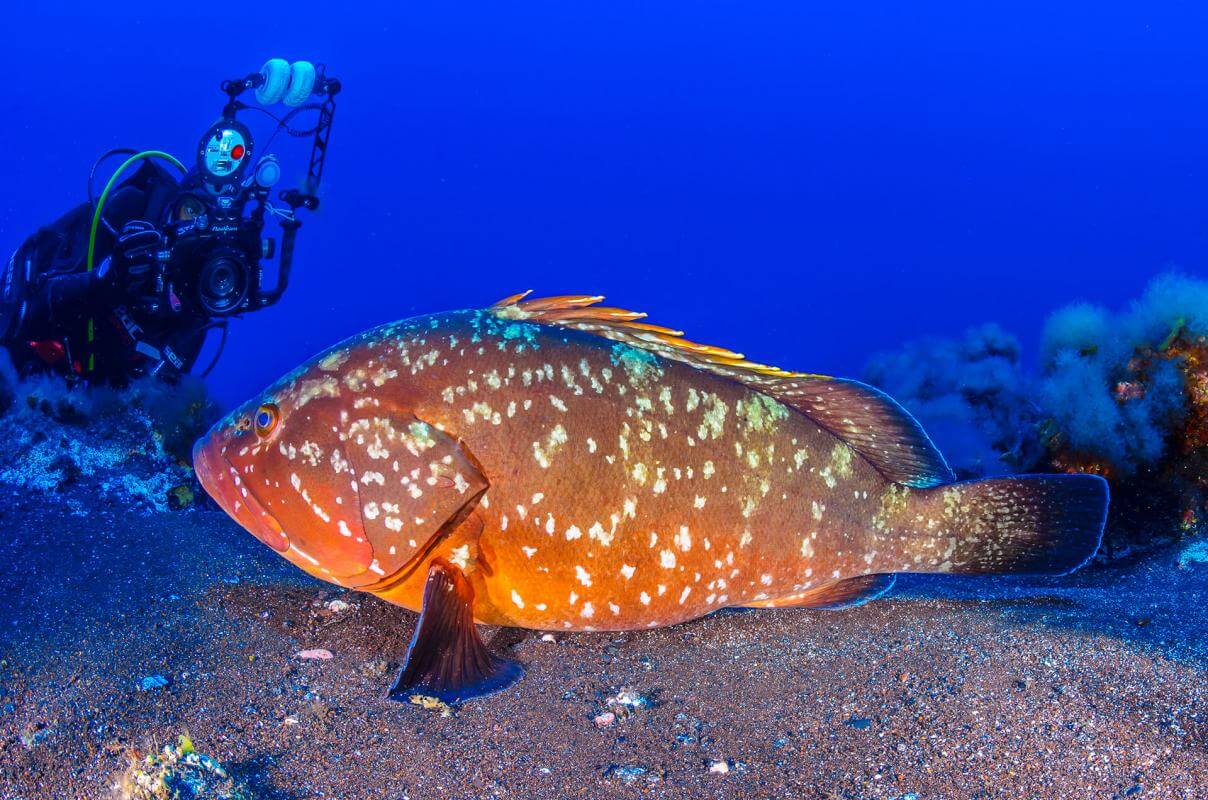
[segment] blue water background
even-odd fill
[[[222,106],[218,80],[254,71],[269,55],[325,61],[343,82],[320,210],[301,230],[292,288],[279,307],[238,320],[212,385],[225,402],[239,401],[329,343],[379,322],[442,309],[483,305],[519,290],[607,294],[611,303],[652,312],[652,319],[782,367],[856,375],[870,354],[924,334],[954,334],[986,319],[1002,322],[1033,352],[1045,314],[1073,298],[1121,305],[1170,264],[1203,276],[1208,250],[1208,7],[1194,3],[566,3],[308,3],[75,3],[6,5],[0,69],[6,88],[0,139],[0,249],[11,250],[34,228],[83,200],[88,169],[97,155],[110,147],[164,148],[185,158]],[[278,137],[288,179],[302,175],[308,147]]]

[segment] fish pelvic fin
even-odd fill
[[[421,704],[433,700],[452,706],[505,689],[521,677],[523,670],[518,662],[490,653],[477,631],[472,611],[474,593],[470,582],[456,566],[438,557],[431,565],[424,591],[420,618],[406,655],[405,662],[388,695],[390,699]]]
[[[1073,572],[1091,559],[1100,545],[1109,503],[1108,484],[1098,476],[1075,474],[1067,475],[1026,475],[970,481],[921,490],[889,486],[874,524],[883,542],[887,535],[901,550],[892,557],[901,561],[899,572],[947,573],[970,575],[1005,574],[1061,575]]]

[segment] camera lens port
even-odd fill
[[[197,292],[199,304],[207,313],[217,316],[235,313],[248,295],[248,269],[245,261],[238,252],[231,250],[221,250],[210,255],[205,261],[198,275],[197,284]]]

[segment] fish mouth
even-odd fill
[[[226,458],[218,439],[210,435],[198,440],[193,449],[193,468],[202,486],[224,511],[258,539],[278,553],[283,553],[289,549],[289,540],[278,522],[263,506],[253,492],[245,483],[232,463]]]

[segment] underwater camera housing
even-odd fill
[[[191,371],[210,330],[223,334],[216,356],[202,374],[209,373],[222,353],[229,318],[276,304],[288,287],[298,228],[297,209],[316,210],[340,82],[309,62],[270,59],[258,73],[220,83],[227,100],[220,116],[199,138],[191,169],[161,151],[110,150],[97,163],[115,154],[129,155],[97,198],[90,175],[88,201],[28,238],[0,270],[0,338],[21,373],[57,372],[72,380],[119,384],[148,373],[168,378]],[[269,198],[283,175],[278,157],[266,151],[280,131],[299,138],[312,137],[309,167],[300,187],[277,191],[278,206]],[[259,148],[249,127],[237,116],[244,111],[259,111],[277,122],[264,148]],[[318,112],[313,128],[297,130],[291,122],[303,111]],[[264,232],[270,215],[280,227],[280,245]],[[265,108],[280,103],[291,108],[281,117]],[[239,97],[254,89],[257,105],[243,103]],[[119,177],[131,166],[139,166],[132,176],[120,182]],[[184,175],[179,178],[160,163],[166,162]],[[276,273],[270,285],[265,282],[268,272]]]

